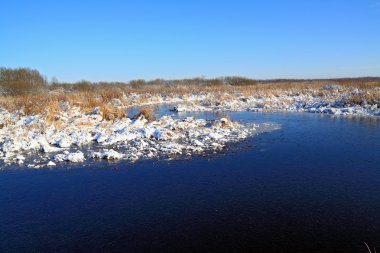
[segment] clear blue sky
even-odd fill
[[[251,0],[127,0],[123,1],[109,0],[98,1],[94,0],[32,1],[5,0],[0,2],[0,66],[9,67],[28,67],[35,68],[50,78],[54,76],[63,81],[74,81],[82,79],[93,81],[126,81],[139,78],[149,79],[158,78],[178,78],[202,76],[211,77],[238,75],[256,78],[309,78],[355,76],[380,76],[380,0],[264,0],[259,1]]]

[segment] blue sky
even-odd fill
[[[275,0],[258,1],[238,0],[148,0],[58,1],[23,1],[0,1],[0,66],[9,67],[29,67],[38,69],[49,78],[54,76],[63,81],[74,81],[82,79],[93,81],[126,81],[139,78],[150,79],[158,78],[213,77],[232,75],[238,75],[256,78],[313,78],[359,76],[380,76],[380,0],[291,0],[287,1]]]

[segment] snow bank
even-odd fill
[[[75,163],[82,162],[85,160],[84,155],[85,154],[80,151],[78,151],[74,153],[71,153],[67,151],[66,151],[62,154],[58,154],[54,156],[55,160],[58,162],[67,161]]]
[[[26,164],[30,167],[53,166],[52,162],[82,162],[89,158],[100,159],[125,159],[131,161],[147,158],[165,157],[169,158],[181,155],[191,156],[223,148],[229,142],[237,142],[257,133],[255,124],[239,124],[224,117],[218,120],[209,121],[195,118],[175,119],[169,116],[165,116],[150,122],[142,116],[135,119],[125,118],[113,121],[103,120],[99,108],[95,108],[91,113],[82,113],[80,109],[61,102],[62,111],[56,117],[58,122],[48,123],[42,115],[26,116],[19,112],[12,113],[0,108],[0,164]],[[310,89],[310,93],[284,92],[279,95],[247,94],[219,92],[203,92],[184,94],[129,94],[110,102],[116,106],[123,106],[123,101],[131,101],[129,106],[168,103],[177,104],[171,110],[177,112],[217,111],[292,111],[297,112],[320,113],[342,116],[380,116],[380,109],[377,101],[364,101],[359,105],[350,104],[347,99],[354,95],[364,93],[359,89],[350,89],[335,85],[327,85],[319,89]],[[38,154],[41,159],[30,159]]]
[[[57,125],[46,122],[41,117],[15,117],[7,112],[3,113],[1,117],[7,117],[9,123],[0,129],[0,161],[6,164],[25,163],[28,167],[37,168],[47,166],[54,166],[58,163],[65,162],[80,163],[89,158],[110,160],[125,159],[133,162],[140,159],[146,159],[162,157],[170,159],[179,155],[189,156],[223,148],[227,142],[236,142],[255,134],[255,124],[240,124],[225,118],[218,120],[207,120],[190,117],[183,119],[174,119],[169,116],[164,116],[159,119],[149,122],[142,115],[136,119],[125,118],[114,121],[106,121],[93,115],[67,111],[61,115],[61,124]]]
[[[99,152],[94,152],[92,156],[94,158],[104,159],[111,160],[121,159],[125,156],[124,155],[112,149],[104,149]]]
[[[323,97],[310,94],[284,95],[277,96],[259,97],[250,96],[231,99],[222,101],[214,98],[210,95],[208,99],[203,101],[181,102],[174,106],[170,111],[179,112],[185,112],[230,111],[290,111],[299,112],[320,113],[347,116],[380,116],[380,109],[378,104],[369,104],[364,101],[361,105],[356,105],[344,102],[348,96],[363,93],[358,90],[354,90],[349,93],[340,92],[339,86],[327,86],[322,88],[322,90],[333,90],[337,92]]]

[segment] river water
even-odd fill
[[[142,161],[135,164],[124,162],[111,163],[99,162],[83,165],[62,165],[52,169],[35,170],[18,168],[0,171],[0,252],[332,252],[367,252],[364,242],[380,251],[380,120],[369,118],[344,118],[302,113],[262,113],[242,112],[229,114],[233,120],[260,123],[269,122],[281,125],[281,129],[259,135],[247,141],[243,149],[210,156],[176,161],[154,160]],[[211,113],[201,113],[194,116],[210,118],[216,116]]]

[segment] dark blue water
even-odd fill
[[[257,136],[248,142],[254,146],[237,152],[217,155],[207,158],[197,158],[187,161],[143,161],[136,164],[99,162],[89,167],[62,166],[51,170],[8,170],[0,172],[0,252],[329,252],[367,252],[363,241],[380,250],[380,121],[362,118],[350,119],[307,114],[278,114],[234,113],[231,118],[257,122],[273,122],[282,124],[281,130]]]

